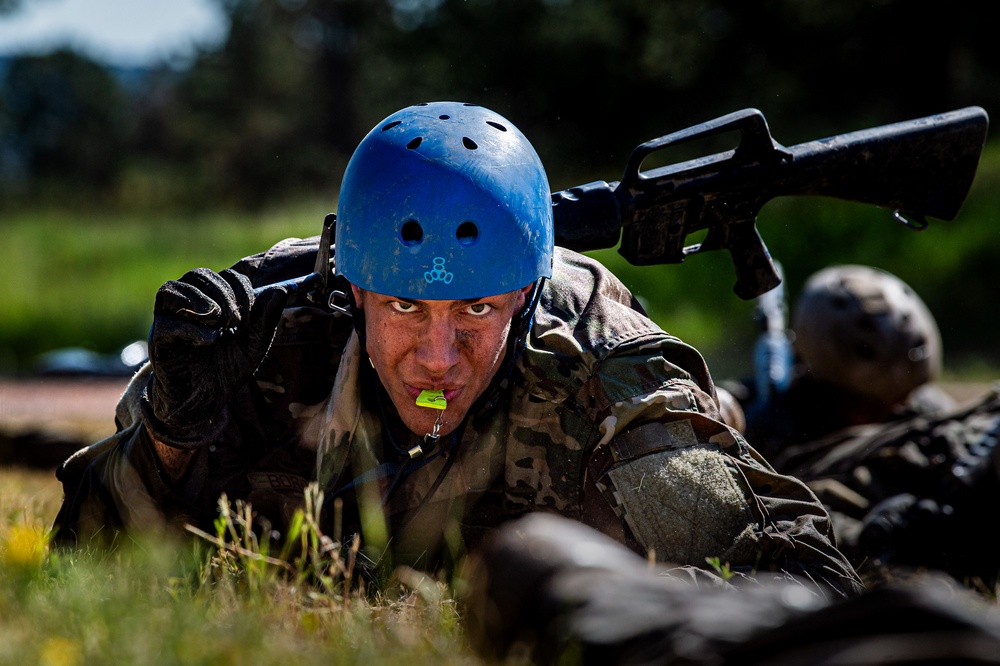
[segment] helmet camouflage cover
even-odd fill
[[[906,283],[890,273],[869,266],[845,265],[829,267],[814,274],[806,283],[796,305],[792,322],[796,352],[813,377],[852,392],[892,405],[902,402],[913,390],[937,377],[941,368],[941,339],[935,320],[922,300]]]

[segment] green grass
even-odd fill
[[[442,583],[420,579],[406,570],[379,590],[361,590],[350,580],[350,564],[305,520],[300,535],[303,555],[286,565],[275,564],[262,549],[242,540],[241,521],[247,507],[232,507],[228,519],[219,521],[220,532],[235,538],[213,545],[215,535],[183,545],[143,541],[124,546],[113,553],[47,551],[47,532],[60,500],[59,486],[51,472],[29,472],[8,468],[0,470],[0,646],[0,664],[46,664],[68,666],[87,664],[375,664],[389,663],[459,665],[480,663],[464,644],[458,607]]]

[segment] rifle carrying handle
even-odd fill
[[[763,113],[754,107],[740,110],[701,124],[642,143],[633,150],[627,163],[621,183],[627,187],[636,183],[643,177],[640,171],[642,163],[650,154],[672,146],[703,138],[737,130],[742,134],[741,140],[733,155],[734,160],[751,159],[763,160],[773,153],[777,157],[788,156],[785,148],[773,140]]]

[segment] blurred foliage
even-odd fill
[[[1000,109],[1000,78],[990,26],[978,2],[955,0],[945,6],[925,0],[748,0],[736,3],[702,0],[217,0],[231,23],[227,40],[180,68],[168,62],[144,71],[110,71],[76,53],[13,57],[0,68],[0,223],[10,252],[22,254],[5,272],[0,354],[20,356],[53,345],[86,343],[106,351],[141,333],[156,283],[184,272],[204,241],[219,244],[218,266],[277,240],[261,233],[254,248],[224,235],[269,224],[274,212],[314,206],[315,225],[333,206],[341,172],[354,147],[373,124],[404,105],[445,98],[481,103],[512,119],[536,145],[555,191],[593,180],[618,180],[631,149],[642,142],[748,106],[762,109],[776,140],[786,145],[968,106]],[[974,355],[1000,365],[990,334],[995,326],[991,293],[1000,241],[995,230],[998,157],[994,148],[984,161],[967,205],[954,225],[937,224],[916,237],[902,230],[879,209],[827,200],[776,200],[761,213],[760,229],[772,252],[785,266],[791,295],[811,272],[830,262],[866,262],[887,268],[915,286],[941,320],[948,358],[965,365]],[[732,270],[725,254],[694,257],[683,266],[633,268],[608,251],[599,254],[634,288],[663,326],[694,342],[722,372],[738,371],[753,332],[749,305],[731,295]],[[74,288],[40,298],[38,289],[62,271]],[[104,298],[76,316],[94,288]],[[112,278],[97,266],[131,267]],[[23,239],[32,234],[46,234],[32,251]],[[41,215],[63,220],[54,227],[37,222]],[[106,281],[103,291],[86,279],[90,274]],[[63,256],[76,242],[77,259]],[[29,267],[33,251],[42,262]]]
[[[335,193],[343,165],[365,132],[389,113],[420,100],[451,99],[481,103],[508,116],[531,138],[548,167],[554,190],[595,178],[615,179],[630,149],[642,141],[748,106],[762,109],[779,141],[787,144],[974,104],[994,109],[1000,99],[1000,81],[990,27],[972,0],[954,0],[946,9],[928,0],[750,0],[741,3],[695,0],[656,3],[645,0],[217,0],[231,23],[228,38],[180,71],[165,63],[139,76],[118,72],[124,96],[65,54],[14,58],[0,90],[0,154],[29,156],[21,191],[10,193],[9,177],[0,181],[9,203],[32,204],[38,194],[31,154],[53,136],[24,130],[15,122],[33,98],[47,103],[44,122],[78,129],[83,135],[103,127],[109,140],[97,151],[86,140],[65,142],[66,171],[75,168],[81,197],[91,202],[97,193],[85,166],[100,155],[116,178],[98,187],[128,204],[201,206],[220,201],[254,208],[305,191]],[[59,89],[91,106],[77,110],[55,104]],[[10,75],[27,67],[39,72],[34,91],[24,77]],[[44,70],[64,70],[62,88],[55,88]]]
[[[111,666],[155,664],[159,666],[234,665],[360,666],[370,664],[404,664],[418,666],[479,666],[486,664],[469,647],[458,605],[446,584],[402,567],[384,584],[361,583],[360,567],[348,569],[340,555],[340,543],[319,532],[311,520],[303,519],[296,550],[282,561],[245,530],[251,507],[222,512],[217,524],[232,538],[182,540],[136,536],[121,542],[113,552],[99,549],[59,549],[50,546],[52,520],[62,499],[62,487],[50,470],[33,472],[7,465],[0,467],[0,634],[3,644],[0,665]],[[354,555],[345,545],[343,555]]]
[[[120,157],[126,143],[129,117],[127,100],[117,81],[109,71],[95,62],[67,50],[59,50],[48,56],[27,56],[15,59],[8,67],[3,80],[0,116],[4,138],[0,145],[15,163],[8,163],[7,168],[15,171],[21,184],[31,179],[37,183],[31,190],[38,193],[44,184],[72,181],[79,187],[100,191],[115,187],[122,163]]]

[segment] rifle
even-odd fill
[[[755,224],[761,207],[776,196],[821,195],[895,209],[894,216],[913,230],[923,230],[929,216],[950,222],[957,214],[971,186],[986,137],[989,117],[981,107],[968,108],[804,143],[787,148],[773,140],[762,112],[749,108],[643,143],[633,150],[620,182],[596,181],[553,194],[557,244],[582,252],[614,247],[620,242],[619,253],[635,266],[678,262],[704,251],[724,249],[730,253],[737,276],[734,292],[744,299],[754,298],[781,282]],[[741,132],[740,144],[732,150],[642,172],[642,162],[654,153],[676,145],[734,130]],[[685,246],[688,235],[707,229],[702,242]]]
[[[734,290],[742,299],[751,299],[776,287],[781,281],[755,225],[758,213],[769,200],[783,195],[822,195],[895,209],[894,216],[913,230],[923,230],[929,216],[950,222],[957,214],[971,186],[986,137],[989,117],[979,106],[803,143],[787,148],[773,140],[762,112],[749,108],[640,144],[631,154],[620,182],[595,181],[552,194],[556,244],[581,252],[614,247],[620,243],[619,253],[634,265],[676,263],[701,252],[724,249],[730,252],[737,278]],[[291,292],[305,293],[308,300],[347,313],[333,303],[339,292],[330,293],[330,248],[335,238],[335,216],[331,213],[325,220],[314,273],[280,283]],[[736,149],[646,171],[640,167],[651,154],[682,143],[738,130],[742,137]],[[707,229],[702,242],[685,246],[688,236]]]

